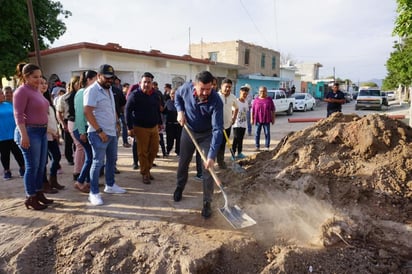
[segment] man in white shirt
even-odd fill
[[[218,93],[223,103],[223,107],[224,111],[223,115],[224,129],[229,139],[230,136],[232,126],[236,120],[238,112],[238,107],[237,100],[234,94],[231,93],[232,85],[232,81],[227,78],[222,81],[221,89]],[[225,147],[226,143],[226,139],[225,138],[221,145],[217,155],[217,160],[219,168],[224,169],[228,168],[224,160]]]

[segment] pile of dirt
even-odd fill
[[[143,185],[137,173],[130,168],[130,154],[119,153],[118,167],[123,171],[115,180],[129,191],[121,195],[104,195],[105,206],[95,207],[86,204],[87,195],[73,190],[68,174],[58,177],[68,188],[55,196],[56,205],[42,212],[27,210],[22,206],[22,185],[15,180],[0,185],[0,273],[311,273],[412,273],[412,218],[412,173],[412,129],[401,122],[377,114],[361,117],[337,113],[301,131],[290,133],[282,139],[274,150],[260,153],[239,162],[248,172],[240,174],[230,170],[218,171],[228,194],[230,203],[238,205],[257,222],[255,226],[235,231],[215,209],[223,203],[222,194],[216,191],[212,218],[205,220],[200,216],[202,185],[191,180],[186,187],[182,202],[172,202],[177,162],[175,158],[157,160],[158,167],[152,172],[156,178],[151,185]]]
[[[319,273],[412,273],[412,242],[410,238],[412,231],[412,172],[412,129],[401,122],[381,115],[369,115],[361,118],[355,115],[344,115],[337,113],[304,130],[287,135],[273,151],[259,153],[255,157],[241,162],[247,169],[247,175],[235,184],[228,184],[229,193],[237,193],[237,202],[245,206],[245,211],[256,217],[258,224],[253,229],[259,242],[268,244],[266,254],[268,263],[263,272],[278,273],[302,273],[310,270]],[[227,176],[226,181],[231,182]]]

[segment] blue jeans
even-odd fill
[[[268,148],[269,148],[270,144],[270,123],[256,123],[255,140],[255,147],[258,148],[260,147],[260,140],[261,130],[263,127],[265,138],[265,147]]]
[[[95,194],[99,193],[99,176],[101,167],[105,164],[105,175],[106,185],[111,186],[115,183],[115,166],[117,159],[117,136],[108,136],[108,142],[102,142],[102,141],[96,132],[89,132],[88,135],[88,139],[90,143],[92,150],[93,158],[92,165],[90,171],[90,181],[91,193]],[[106,156],[106,165],[104,162]]]
[[[88,141],[84,142],[80,139],[80,134],[78,130],[77,129],[73,131],[74,138],[75,137],[83,147],[84,148],[85,156],[84,163],[77,179],[78,182],[82,184],[86,181],[86,182],[90,182],[90,170],[92,165],[93,155],[91,146]]]
[[[27,133],[30,141],[30,147],[27,149],[22,148],[20,145],[21,140],[21,136],[20,132],[16,126],[15,133],[15,141],[19,146],[22,152],[24,158],[25,164],[25,172],[23,181],[24,183],[25,191],[27,196],[32,196],[36,194],[36,192],[43,190],[43,178],[46,165],[48,145],[47,136],[47,127],[34,127],[26,126]]]
[[[50,176],[56,176],[57,174],[57,170],[59,169],[60,165],[61,155],[58,142],[56,141],[58,140],[54,140],[52,141],[48,141],[48,154],[51,160],[50,167]]]

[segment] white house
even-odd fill
[[[137,83],[143,73],[147,71],[152,73],[161,88],[167,83],[171,83],[173,87],[177,87],[186,81],[193,80],[196,74],[203,70],[209,70],[215,77],[236,79],[239,66],[230,64],[218,63],[203,59],[194,58],[188,55],[180,56],[172,55],[163,53],[157,50],[145,51],[123,48],[119,44],[109,43],[105,45],[84,42],[43,50],[40,52],[42,69],[44,76],[48,78],[53,74],[57,74],[62,81],[68,82],[72,76],[79,75],[81,71],[92,69],[97,70],[101,64],[109,64],[114,67],[116,76],[122,80],[122,83]],[[31,62],[36,62],[35,53],[31,53],[29,57]]]

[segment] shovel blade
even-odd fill
[[[248,227],[256,224],[256,221],[251,218],[250,216],[245,213],[236,205],[232,206],[227,206],[219,209],[220,212],[231,225],[236,229],[238,229]]]

